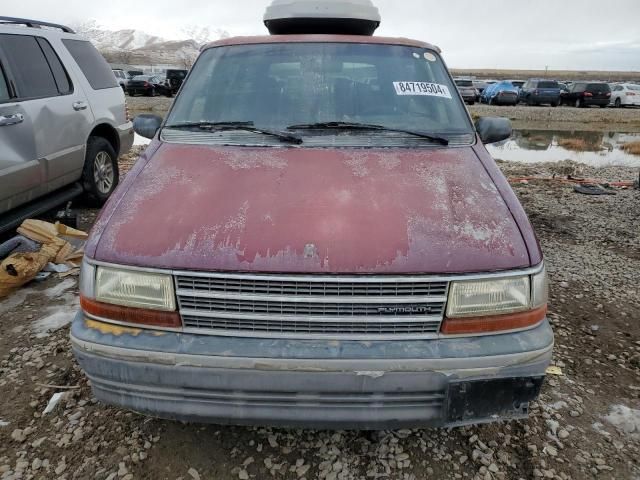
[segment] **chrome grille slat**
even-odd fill
[[[185,329],[202,333],[243,336],[294,336],[298,338],[393,338],[437,335],[444,313],[448,282],[441,279],[432,281],[424,277],[342,276],[210,274],[199,272],[179,272],[175,279],[177,297]]]

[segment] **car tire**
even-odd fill
[[[582,99],[577,99],[575,103],[575,107],[578,108],[584,108],[584,103]]]
[[[119,174],[117,154],[111,144],[105,139],[101,137],[93,136],[88,139],[86,150],[85,161],[83,169],[82,182],[85,193],[90,203],[96,206],[102,206],[107,200],[119,183]]]
[[[620,98],[616,98],[615,102],[615,106],[616,108],[620,108],[622,107],[621,100]]]
[[[551,107],[555,107],[554,108],[559,106],[560,105],[560,101],[556,101],[551,103]]]

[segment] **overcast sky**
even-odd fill
[[[403,36],[427,41],[440,46],[450,67],[463,68],[533,68],[603,70],[640,70],[640,0],[542,0],[517,2],[513,0],[373,0],[382,13],[382,23],[377,35]],[[58,22],[75,23],[93,19],[108,29],[134,28],[170,39],[183,37],[185,28],[195,27],[226,30],[232,35],[261,34],[266,32],[262,22],[262,15],[269,0],[151,0],[144,2],[129,0],[66,0],[62,2],[46,0],[2,0],[2,15],[27,17]]]

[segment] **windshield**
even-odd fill
[[[241,45],[211,48],[201,54],[167,119],[167,125],[203,122],[252,122],[257,127],[279,131],[295,125],[331,122],[348,122],[374,124],[386,127],[441,134],[465,134],[474,132],[466,111],[458,95],[453,95],[455,88],[440,57],[433,51],[421,48],[374,44],[332,43],[290,43]],[[361,136],[368,132],[350,132]],[[308,136],[312,132],[300,132]]]
[[[143,75],[134,76],[132,80],[139,81],[147,81],[152,77],[144,75]]]
[[[610,88],[608,84],[604,83],[601,84],[595,83],[591,84],[588,84],[587,89],[588,91],[593,92],[599,93],[606,92],[610,92]]]
[[[472,87],[473,85],[472,81],[470,80],[455,80],[456,85],[463,87]]]
[[[538,83],[538,88],[545,89],[556,89],[560,88],[560,87],[558,83],[554,81],[542,81]]]

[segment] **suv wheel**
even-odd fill
[[[584,103],[583,103],[582,99],[577,99],[575,105],[578,108],[582,108],[584,107]]]
[[[87,143],[87,147],[82,179],[85,191],[90,200],[96,205],[101,206],[104,204],[118,184],[119,180],[119,174],[117,160],[117,156],[111,144],[105,139],[101,137],[90,137]]]

